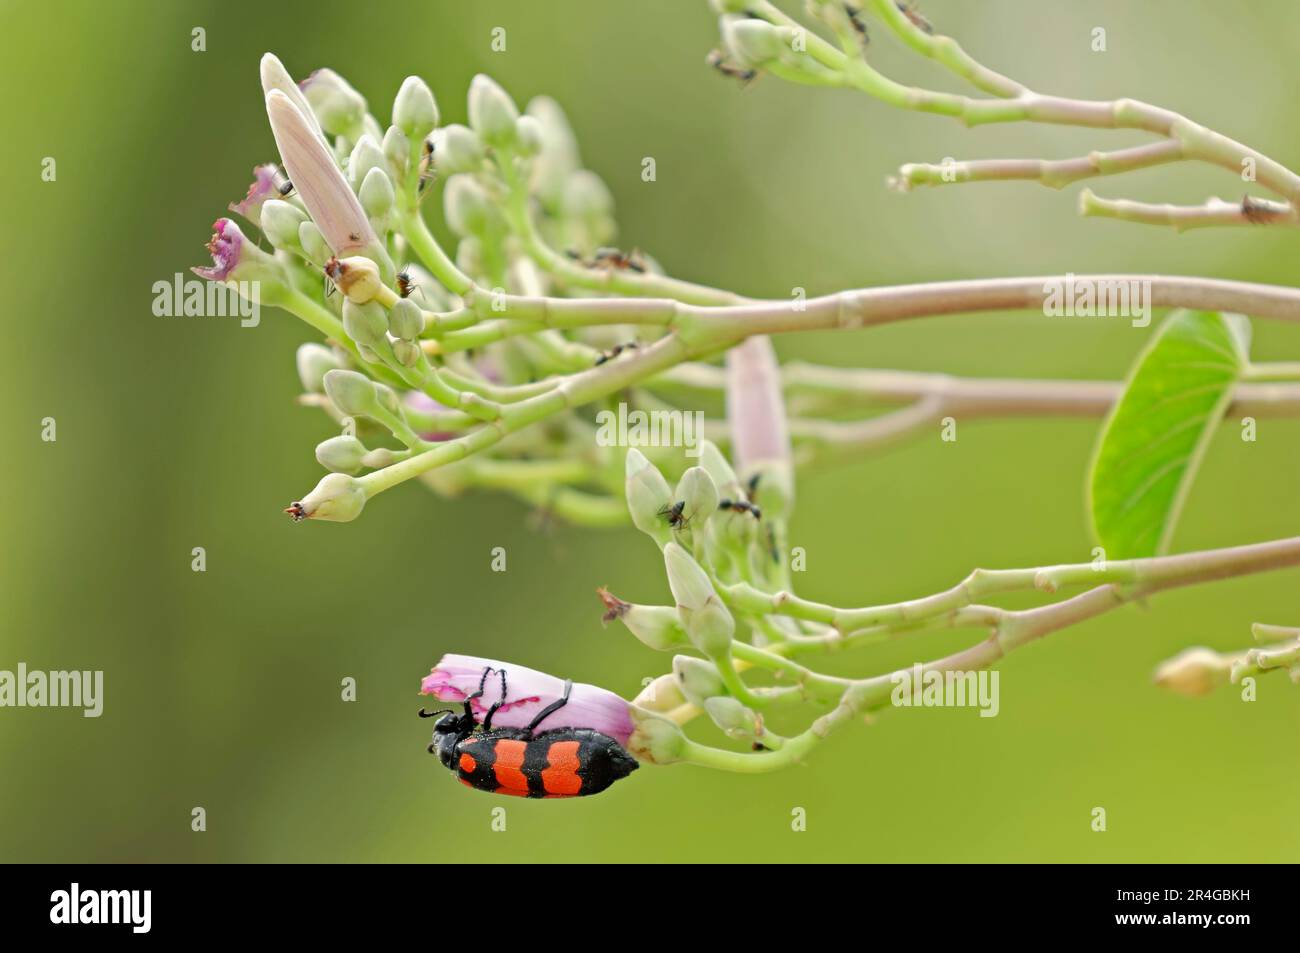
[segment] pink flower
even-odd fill
[[[282,198],[277,179],[277,167],[273,164],[265,164],[254,168],[254,180],[248,189],[246,197],[238,203],[231,203],[228,207],[230,211],[240,215],[255,225],[260,225],[260,209],[267,200]]]
[[[738,470],[745,472],[757,465],[774,461],[788,465],[791,458],[790,441],[787,426],[780,371],[771,342],[766,336],[754,336],[730,350],[726,355],[727,377],[726,392],[727,412],[733,439],[733,458]]]
[[[240,262],[248,245],[248,241],[237,226],[230,219],[222,218],[214,223],[214,234],[206,245],[213,258],[213,267],[193,267],[194,273],[208,280],[226,281]]]
[[[501,672],[505,672],[505,703],[493,714],[493,727],[526,727],[542,709],[564,697],[565,680],[521,666],[477,657],[447,654],[421,682],[421,694],[431,695],[444,702],[460,704],[483,684],[484,694],[470,703],[476,719],[481,721],[491,706],[501,698]],[[634,729],[629,703],[614,693],[596,686],[574,682],[570,691],[568,703],[554,712],[538,727],[539,731],[566,727],[592,729],[626,745]],[[493,669],[483,683],[484,670]]]

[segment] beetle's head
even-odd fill
[[[444,766],[450,767],[454,756],[454,750],[457,743],[474,730],[476,723],[472,715],[446,710],[430,712],[421,709],[419,713],[421,717],[433,717],[440,716],[434,725],[434,733],[432,742],[428,747],[429,753],[436,753]]]

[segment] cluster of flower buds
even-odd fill
[[[1300,685],[1300,629],[1258,624],[1253,627],[1253,633],[1262,646],[1235,653],[1221,653],[1205,647],[1189,648],[1162,663],[1155,672],[1154,681],[1163,688],[1187,696],[1203,696],[1226,684],[1240,684],[1243,679],[1271,671],[1287,671],[1292,682]]]

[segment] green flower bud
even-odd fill
[[[263,232],[274,248],[297,251],[302,249],[299,233],[301,225],[307,221],[307,216],[293,204],[278,199],[266,201],[261,208],[260,224]]]
[[[381,353],[387,341],[388,322],[387,313],[381,305],[374,301],[359,303],[349,298],[343,302],[342,319],[344,330],[357,344],[366,346]]]
[[[422,312],[419,306],[409,298],[398,299],[388,314],[388,328],[394,337],[409,341],[415,341],[423,331],[424,321]]]
[[[373,469],[381,469],[406,458],[409,451],[394,450],[380,447],[370,451],[362,458],[363,465]]]
[[[561,107],[550,97],[537,97],[528,104],[526,115],[537,120],[541,136],[541,150],[533,163],[530,187],[546,209],[554,215],[560,211],[565,184],[571,174],[581,168],[581,160],[575,136]]]
[[[493,218],[493,206],[484,188],[470,175],[455,175],[447,181],[444,196],[444,210],[447,223],[451,230],[461,237],[472,235],[481,237],[487,234]]]
[[[706,699],[703,708],[711,719],[728,737],[757,742],[762,734],[762,728],[756,713],[732,697],[726,696],[717,696]]]
[[[468,95],[468,111],[470,127],[480,135],[488,144],[498,147],[510,146],[517,141],[516,123],[519,117],[519,112],[513,100],[500,85],[484,74],[477,74],[472,81]]]
[[[687,469],[678,483],[674,496],[676,500],[685,503],[682,516],[690,523],[698,520],[702,524],[717,509],[719,502],[719,492],[711,477],[704,468],[698,466]]]
[[[676,723],[659,715],[633,707],[630,709],[635,727],[626,747],[629,752],[639,760],[655,764],[667,764],[680,760],[686,745],[686,737]]]
[[[519,151],[522,156],[530,158],[540,153],[543,142],[543,133],[539,121],[534,117],[526,115],[520,117],[517,122],[516,127],[519,143]]]
[[[700,445],[699,465],[709,474],[721,495],[736,496],[740,486],[737,475],[716,444],[709,440],[703,440]]]
[[[602,587],[597,591],[606,609],[603,619],[606,623],[616,619],[622,622],[639,641],[658,652],[683,647],[687,644],[687,636],[680,623],[676,609],[671,607],[638,605],[624,602]]]
[[[334,369],[324,374],[323,380],[325,392],[338,410],[346,416],[372,416],[379,405],[375,385],[368,377],[355,371],[340,369]]]
[[[374,219],[383,218],[392,208],[395,202],[395,192],[390,179],[385,170],[375,166],[367,172],[358,193],[360,201],[368,216]]]
[[[723,43],[727,51],[739,66],[759,69],[768,63],[779,60],[789,48],[779,28],[765,20],[730,15],[721,17],[720,24]]]
[[[422,140],[430,134],[438,123],[438,111],[433,94],[425,82],[417,76],[409,76],[403,83],[394,101],[392,115],[393,125],[400,128],[412,141]]]
[[[402,339],[392,343],[392,349],[394,357],[402,366],[412,367],[418,364],[423,354],[421,346],[413,341]]]
[[[401,399],[392,388],[382,383],[374,382],[373,387],[376,399],[381,407],[400,419],[405,419],[402,410]]]
[[[355,478],[342,473],[331,473],[322,479],[311,493],[301,501],[293,503],[285,510],[297,521],[308,518],[344,522],[354,520],[363,509],[366,499],[364,485]]]
[[[671,490],[662,474],[638,449],[628,449],[625,465],[626,476],[625,485],[629,512],[635,526],[653,538],[662,546],[671,539],[671,530],[663,514],[673,505]]]
[[[410,142],[402,130],[395,126],[391,126],[386,130],[381,143],[381,150],[389,164],[389,168],[395,178],[401,180],[405,175],[408,167],[410,156]]]
[[[586,220],[611,216],[614,208],[613,198],[603,180],[592,171],[584,169],[579,169],[570,174],[565,184],[563,204],[563,211],[566,216],[580,220]]]
[[[362,125],[367,109],[366,100],[338,74],[331,69],[321,69],[312,73],[301,85],[301,89],[320,124],[329,135],[355,137]]]
[[[363,466],[363,459],[369,450],[354,436],[341,435],[326,440],[317,445],[315,452],[316,458],[320,464],[333,472],[356,475]]]
[[[360,138],[355,145],[349,158],[347,167],[349,180],[354,189],[358,189],[371,169],[378,168],[382,170],[386,168],[387,161],[383,152],[374,140],[368,134]]]
[[[460,173],[475,172],[481,168],[485,155],[484,146],[478,134],[464,125],[452,124],[438,131],[434,137],[433,163],[438,172],[446,178]]]
[[[642,690],[632,701],[632,705],[651,712],[670,712],[688,703],[680,688],[674,675],[670,673],[658,677],[645,686]]]
[[[663,549],[669,584],[677,604],[679,617],[691,641],[702,652],[713,659],[729,653],[736,626],[730,612],[718,597],[707,575],[691,555],[677,543],[671,541]]]
[[[341,367],[340,361],[331,349],[316,343],[303,343],[296,351],[296,366],[304,390],[309,393],[322,393],[324,388],[323,377],[328,372]]]
[[[690,656],[674,656],[672,669],[674,677],[682,693],[688,702],[702,709],[709,698],[726,695],[726,691],[717,668],[710,662]]]
[[[1193,697],[1208,694],[1216,688],[1228,683],[1232,665],[1232,658],[1226,658],[1213,650],[1203,647],[1188,648],[1160,665],[1154,675],[1154,682],[1161,687],[1177,693]]]
[[[308,259],[317,265],[323,267],[326,261],[333,255],[318,226],[313,221],[305,221],[299,225],[298,233],[299,243]]]
[[[758,505],[765,517],[780,520],[788,518],[793,508],[794,498],[794,477],[791,465],[788,461],[769,459],[747,467],[743,477],[743,484],[750,490],[752,502]]]

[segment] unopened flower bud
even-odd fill
[[[563,206],[564,213],[569,217],[581,220],[612,216],[614,204],[612,195],[601,178],[590,170],[580,169],[570,174],[565,184]]]
[[[274,248],[301,251],[300,228],[307,220],[307,216],[293,204],[280,200],[270,200],[263,204],[261,212],[261,229]]]
[[[554,99],[542,96],[529,101],[526,112],[528,117],[536,119],[541,137],[541,148],[532,165],[530,187],[547,211],[554,214],[559,212],[566,181],[571,174],[581,168],[581,161],[575,136],[562,109]]]
[[[698,520],[701,524],[717,509],[719,502],[719,492],[711,477],[703,467],[695,466],[686,470],[678,484],[674,495],[676,500],[684,503],[682,516],[688,523]]]
[[[366,453],[362,460],[363,466],[374,469],[381,469],[406,458],[408,451],[380,447]]]
[[[394,304],[388,315],[388,328],[394,337],[410,341],[417,340],[423,330],[424,322],[422,311],[410,298],[401,298]]]
[[[728,461],[714,442],[709,440],[702,440],[700,446],[699,465],[709,474],[718,490],[720,495],[734,496],[740,489],[739,479]]]
[[[343,302],[342,319],[344,329],[351,339],[359,345],[364,345],[377,352],[381,352],[387,341],[388,317],[384,308],[376,302],[359,303],[349,298]]]
[[[477,74],[471,82],[468,95],[468,106],[469,124],[488,144],[499,147],[508,146],[516,141],[517,134],[516,123],[519,117],[518,109],[508,93],[492,79],[484,74]]]
[[[395,192],[390,179],[384,169],[373,167],[366,174],[358,193],[363,208],[372,219],[382,219],[392,208],[395,202]]]
[[[357,138],[367,111],[366,100],[338,74],[331,69],[325,68],[316,71],[300,84],[301,91],[324,130],[331,135],[337,136],[341,135],[353,139]]]
[[[524,115],[519,118],[516,125],[520,154],[526,157],[536,156],[541,151],[543,139],[542,129],[539,122],[535,117]]]
[[[355,371],[340,369],[334,369],[324,374],[323,380],[325,392],[338,410],[346,416],[372,416],[378,405],[375,385],[368,377]]]
[[[393,125],[400,128],[412,141],[423,140],[438,124],[438,111],[433,94],[425,82],[417,76],[409,76],[403,83],[394,101],[392,116]]]
[[[716,667],[710,662],[690,656],[674,656],[672,669],[674,677],[682,693],[691,704],[703,708],[709,698],[725,695],[726,691],[721,677]]]
[[[632,701],[633,705],[651,712],[670,712],[688,703],[680,688],[674,675],[669,673],[650,681]]]
[[[296,522],[309,518],[331,521],[346,522],[355,519],[363,509],[366,499],[365,487],[357,478],[341,473],[330,473],[317,484],[314,490],[300,501],[292,503],[286,510]]]
[[[349,158],[347,169],[350,181],[354,188],[359,189],[367,174],[374,168],[386,169],[386,157],[374,139],[367,135],[360,138],[355,145]]]
[[[665,651],[684,647],[688,641],[685,631],[682,627],[676,609],[665,606],[651,606],[628,603],[619,599],[606,589],[600,588],[598,593],[606,609],[603,619],[606,623],[616,620],[620,620],[639,641],[656,651]]]
[[[333,472],[355,475],[363,467],[363,459],[369,451],[355,436],[341,435],[326,440],[317,445],[315,452],[316,458],[320,464]]]
[[[394,357],[401,365],[408,367],[413,367],[419,363],[423,353],[421,346],[417,343],[410,340],[401,339],[392,343],[392,349]]]
[[[325,263],[332,256],[332,252],[319,229],[314,222],[309,220],[300,224],[298,234],[299,244],[307,258],[313,263],[323,267]]]
[[[639,760],[654,764],[669,764],[681,759],[687,740],[680,728],[675,722],[654,713],[633,707],[631,711],[635,727],[626,745],[627,750]]]
[[[410,141],[400,128],[391,125],[386,131],[381,142],[381,150],[388,162],[390,169],[398,180],[402,179],[406,173],[410,158]]]
[[[1232,661],[1205,647],[1196,647],[1188,649],[1165,661],[1156,669],[1154,680],[1157,685],[1180,694],[1191,696],[1205,695],[1228,682],[1232,666]]]
[[[639,450],[633,448],[628,450],[625,463],[626,475],[625,486],[629,512],[635,526],[655,539],[663,546],[671,537],[671,531],[664,515],[673,504],[670,487],[662,474]]]
[[[668,543],[663,549],[669,584],[677,604],[678,615],[691,641],[701,652],[713,659],[729,653],[735,630],[734,618],[717,595],[706,573],[686,550],[676,543]]]
[[[264,95],[269,94],[272,89],[278,90],[290,99],[300,110],[317,136],[323,139],[323,134],[319,123],[310,104],[281,62],[275,55],[268,52],[262,58],[260,65],[260,74]]]
[[[781,59],[788,47],[779,28],[765,20],[740,16],[727,15],[721,18],[720,25],[723,43],[728,52],[738,65],[750,68],[760,68],[770,62]]]
[[[331,349],[316,343],[303,343],[296,351],[296,366],[304,390],[309,393],[323,393],[323,378],[328,371],[340,368],[340,362]]]
[[[728,737],[758,742],[762,731],[759,719],[755,712],[734,698],[727,696],[716,696],[707,699],[703,707],[710,718]]]
[[[472,176],[462,174],[451,177],[446,184],[444,195],[444,209],[448,227],[460,237],[471,235],[482,237],[488,233],[493,217],[493,206],[486,192]]]
[[[357,304],[364,304],[373,300],[379,293],[383,287],[378,266],[371,260],[362,256],[353,256],[342,260],[332,259],[326,266],[325,273],[346,297],[350,301]]]
[[[478,134],[464,125],[454,124],[445,127],[437,132],[434,137],[433,163],[438,172],[446,178],[460,173],[475,172],[481,168],[485,155],[483,144]]]

